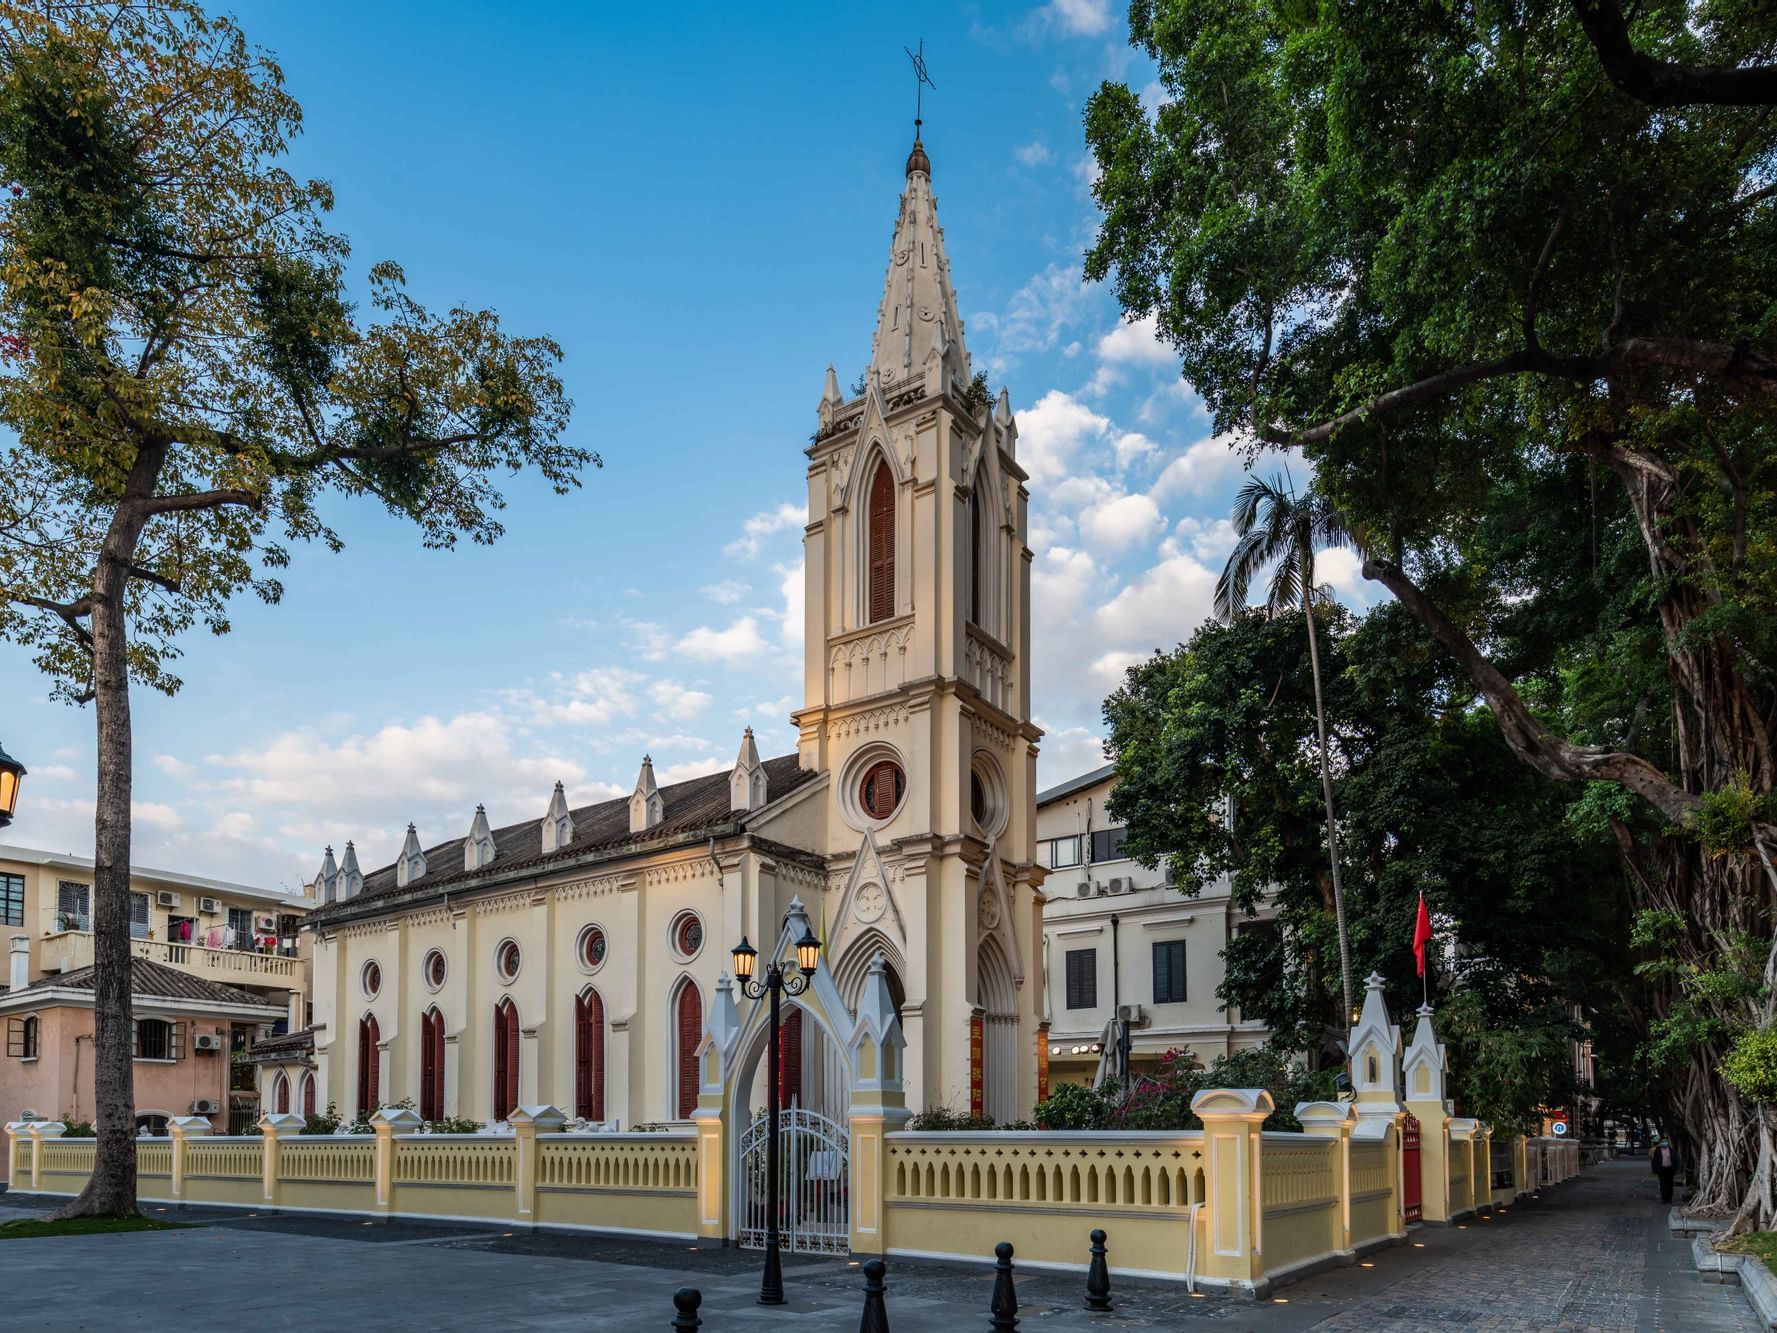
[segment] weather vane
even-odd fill
[[[920,40],[918,53],[904,46],[904,50],[912,63],[916,78],[916,139],[922,123],[922,103],[923,87],[930,86],[936,88],[935,83],[930,79],[923,54],[923,36]]]

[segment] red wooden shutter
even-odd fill
[[[694,984],[685,984],[680,993],[677,1017],[677,1042],[678,1046],[676,1119],[688,1119],[696,1108],[699,1088],[697,1049],[702,1037],[702,1017],[701,996]]]
[[[445,1114],[445,1065],[446,1055],[444,1022],[441,1013],[435,1009],[433,1013],[434,1082],[433,1091],[433,1099],[437,1114],[435,1118],[443,1118]]]
[[[288,1113],[290,1109],[290,1087],[288,1075],[280,1073],[275,1084],[274,1108],[277,1113]]]
[[[895,515],[893,479],[887,463],[880,463],[870,488],[868,507],[868,620],[872,623],[894,616],[895,590]]]
[[[373,1015],[361,1019],[359,1039],[359,1109],[363,1118],[367,1119],[378,1110],[380,1063],[378,1056],[379,1027]]]
[[[780,1029],[779,1097],[781,1106],[789,1106],[800,1099],[802,1088],[802,1054],[803,1014],[801,1008],[794,1008]]]
[[[443,1119],[443,1026],[441,1013],[434,1007],[422,1015],[421,1030],[420,1114],[422,1119],[430,1121]]]
[[[602,1000],[596,991],[589,991],[576,1002],[576,1114],[585,1120],[604,1120],[604,1042]]]
[[[970,502],[970,621],[978,626],[981,622],[981,537],[979,479],[976,493]]]
[[[304,1078],[302,1097],[302,1107],[304,1116],[313,1116],[316,1112],[316,1098],[317,1094],[316,1083],[313,1075],[309,1074]]]
[[[494,1032],[495,1063],[494,1076],[494,1120],[505,1120],[518,1104],[519,1064],[519,1034],[517,1008],[508,1000],[502,1000],[495,1013]]]

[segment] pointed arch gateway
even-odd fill
[[[980,942],[977,959],[977,997],[983,1028],[981,1080],[984,1115],[1002,1125],[1019,1119],[1017,986],[1012,968],[996,935],[988,934]]]

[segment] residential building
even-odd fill
[[[829,365],[811,439],[783,449],[783,464],[804,470],[808,501],[803,680],[796,752],[762,760],[749,729],[732,770],[661,786],[646,756],[630,796],[572,808],[562,788],[536,793],[533,817],[494,829],[483,810],[463,813],[464,835],[426,841],[411,827],[396,862],[362,874],[352,847],[316,875],[314,1025],[307,1038],[261,1051],[267,1100],[283,1086],[316,1103],[354,1116],[411,1097],[423,1115],[499,1120],[518,1104],[552,1103],[585,1119],[629,1124],[687,1119],[699,1096],[698,1052],[709,1016],[733,1002],[729,951],[746,937],[771,961],[807,928],[823,941],[820,1008],[787,999],[783,1090],[804,1107],[843,1117],[847,1076],[839,1011],[855,1009],[873,958],[883,957],[905,1035],[907,1096],[913,1104],[967,1106],[1006,1121],[1029,1113],[1041,1079],[1040,867],[1034,863],[1035,726],[1030,719],[1028,497],[1008,395],[990,399],[974,378],[922,143],[909,155],[867,373],[850,395]],[[764,1033],[734,1056],[732,1094],[743,1113],[758,1101]]]
[[[231,1051],[244,1047],[255,1033],[285,1016],[285,1008],[262,997],[139,956],[131,959],[133,1074],[137,1124],[152,1134],[164,1134],[171,1117],[200,1114],[222,1119],[231,1096]],[[0,1059],[0,1114],[7,1123],[34,1118],[90,1122],[94,1117],[94,969],[89,966],[50,975],[34,982],[27,979],[29,953],[24,937],[14,937],[10,951],[10,988],[0,996],[0,1029],[4,1029],[5,1047]],[[7,1168],[0,1154],[0,1175]]]
[[[1170,885],[1163,869],[1148,870],[1125,854],[1125,826],[1108,816],[1107,803],[1114,784],[1114,766],[1107,764],[1039,793],[1036,806],[1037,858],[1048,873],[1043,920],[1048,992],[1050,1077],[1053,1081],[1094,1082],[1115,1052],[1119,1015],[1127,1021],[1131,1072],[1154,1066],[1170,1050],[1191,1050],[1207,1066],[1216,1056],[1265,1043],[1268,1030],[1227,1010],[1216,994],[1225,970],[1221,952],[1237,930],[1274,928],[1264,917],[1249,918],[1233,903],[1226,879],[1189,898]]]

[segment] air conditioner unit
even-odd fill
[[[213,1052],[223,1050],[223,1038],[215,1033],[195,1033],[193,1039],[194,1050],[202,1052],[208,1051]]]
[[[158,891],[156,895],[157,904],[162,907],[175,908],[180,907],[180,897],[178,893],[171,891]]]
[[[1091,895],[1091,884],[1087,881],[1082,881],[1076,885],[1076,896],[1081,897],[1087,897]]]
[[[255,919],[255,929],[267,933],[274,932],[276,928],[276,917],[271,915],[257,915]]]
[[[192,1104],[192,1115],[208,1116],[220,1113],[221,1109],[221,1103],[214,1099],[197,1099]]]
[[[1143,1027],[1147,1025],[1148,1018],[1141,1004],[1129,1004],[1118,1006],[1118,1017],[1120,1021],[1126,1021],[1133,1027]]]
[[[1113,877],[1108,880],[1109,892],[1114,894],[1128,892],[1130,888],[1130,880],[1126,877]]]
[[[40,1121],[43,1117],[33,1109],[27,1108],[20,1112],[19,1119],[22,1122]]]
[[[222,910],[220,900],[210,897],[199,898],[199,911],[205,914],[217,914]]]

